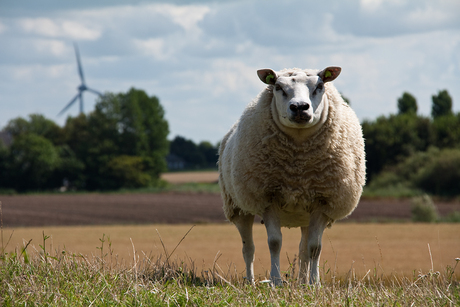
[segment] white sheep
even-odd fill
[[[282,241],[281,227],[301,227],[302,236],[299,249],[299,281],[304,284],[308,279],[311,284],[319,282],[318,264],[320,256],[322,235],[325,228],[331,226],[334,221],[348,216],[357,206],[365,181],[365,166],[364,143],[361,127],[355,114],[331,83],[341,72],[341,67],[329,67],[321,71],[315,70],[287,69],[278,72],[268,69],[257,70],[258,77],[268,85],[246,108],[239,120],[223,138],[219,151],[219,170],[224,212],[228,220],[235,224],[241,236],[248,280],[253,282],[254,247],[252,229],[255,214],[261,216],[266,228],[271,259],[271,280],[276,286],[281,283],[279,259]]]

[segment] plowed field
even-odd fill
[[[226,221],[222,211],[222,202],[219,194],[169,193],[149,194],[145,193],[133,194],[90,194],[32,195],[16,195],[12,196],[0,195],[0,200],[2,204],[3,227],[86,225],[144,224],[222,223]],[[410,220],[410,200],[369,200],[363,199],[352,214],[345,222],[365,222],[382,221],[386,222]],[[453,211],[460,211],[460,202],[450,203],[437,203],[438,209],[441,215],[445,215]]]

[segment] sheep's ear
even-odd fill
[[[328,82],[332,81],[338,77],[341,72],[341,67],[328,67],[318,73],[318,75],[325,83]]]
[[[274,85],[277,79],[277,74],[271,69],[262,69],[257,71],[258,76],[262,82],[266,83],[267,84]]]

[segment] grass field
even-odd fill
[[[323,279],[322,285],[317,287],[300,286],[288,275],[283,287],[273,288],[263,281],[269,263],[264,231],[261,225],[255,226],[256,252],[256,270],[261,276],[254,286],[246,284],[240,276],[244,273],[240,252],[241,246],[235,229],[230,225],[195,225],[181,225],[121,226],[30,228],[3,229],[4,245],[12,235],[5,253],[0,254],[0,306],[307,306],[458,306],[460,302],[460,287],[458,270],[459,242],[459,226],[452,224],[339,224],[325,232],[321,272]],[[288,259],[293,263],[298,242],[298,231],[292,229],[284,232],[282,271],[292,272]],[[26,253],[22,252],[23,246],[27,246]],[[174,250],[182,239],[182,243]]]
[[[456,258],[460,258],[460,224],[342,224],[338,223],[326,230],[323,239],[323,249],[321,259],[322,272],[329,272],[328,276],[347,274],[350,270],[358,276],[363,276],[369,271],[377,270],[379,274],[412,276],[422,272],[445,270],[446,266],[453,266]],[[28,251],[40,250],[39,244],[43,246],[43,233],[50,237],[46,242],[45,247],[51,254],[65,250],[69,253],[100,256],[102,243],[101,238],[105,240],[105,252],[109,252],[109,242],[114,258],[129,264],[133,262],[134,250],[137,256],[142,258],[144,254],[155,257],[165,253],[160,237],[169,255],[193,225],[151,225],[147,226],[98,226],[76,227],[51,227],[3,229],[3,247],[8,243],[6,251],[11,252],[22,247],[31,240]],[[174,252],[171,259],[178,259],[193,263],[200,270],[207,270],[216,263],[222,270],[233,274],[244,275],[244,267],[241,251],[241,243],[236,228],[228,224],[201,224],[193,227]],[[254,232],[256,251],[255,270],[260,279],[266,279],[269,266],[269,256],[264,225],[255,225]],[[281,267],[284,272],[289,270],[289,263],[294,263],[298,250],[300,235],[299,229],[290,229],[284,228]]]

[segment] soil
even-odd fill
[[[146,193],[118,194],[104,194],[91,193],[87,194],[31,195],[0,195],[2,227],[84,225],[153,224],[214,223],[222,223],[226,221],[221,208],[222,202],[219,194],[179,193],[168,193],[150,194]],[[410,221],[411,200],[375,199],[362,199],[356,210],[343,222],[375,222]],[[460,211],[460,202],[436,202],[441,217],[455,211]]]

